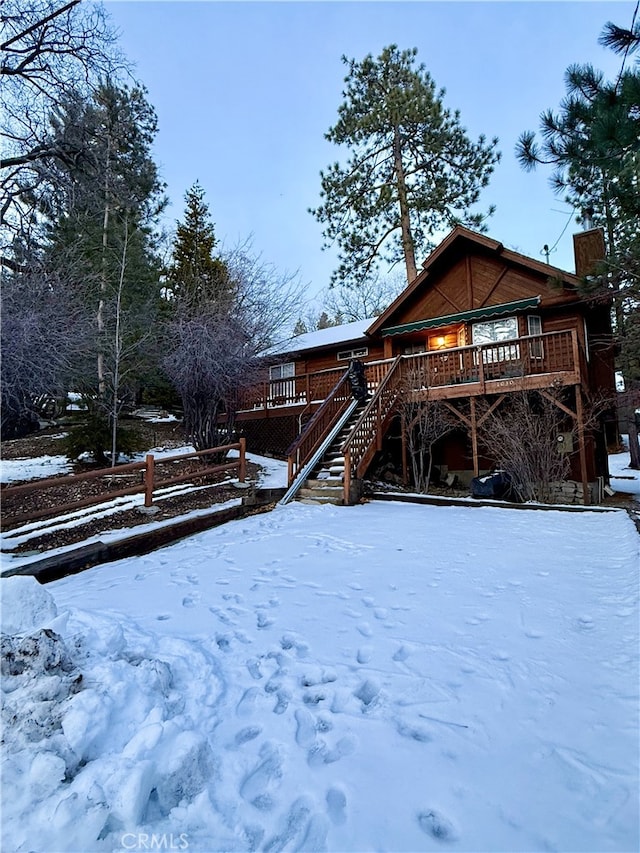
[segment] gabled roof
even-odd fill
[[[367,335],[378,334],[389,322],[392,317],[408,298],[419,288],[429,286],[429,278],[433,273],[434,269],[445,256],[455,249],[459,250],[460,244],[466,242],[489,251],[508,263],[539,273],[547,278],[551,277],[560,279],[575,288],[579,285],[580,279],[573,274],[505,248],[500,242],[461,226],[456,226],[429,256],[423,264],[423,269],[396,299],[366,330]]]
[[[292,353],[297,353],[309,350],[316,350],[323,347],[362,341],[366,339],[365,335],[366,329],[372,324],[374,317],[310,332],[293,337],[260,353],[260,356],[281,355]]]

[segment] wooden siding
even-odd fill
[[[368,340],[364,338],[356,342],[338,344],[330,349],[300,354],[298,358],[291,358],[296,364],[296,374],[313,373],[328,369],[339,369],[344,370],[348,369],[349,360],[338,360],[337,356],[338,352],[366,346],[368,350],[368,355],[361,358],[364,363],[382,359],[384,355],[384,348],[382,340]]]
[[[385,326],[399,325],[424,319],[450,315],[464,311],[516,301],[526,298],[541,296],[540,309],[576,303],[575,294],[549,288],[546,278],[539,273],[508,266],[502,259],[478,254],[456,260],[450,267],[433,273],[425,280],[423,288],[417,289],[403,302],[386,322]]]

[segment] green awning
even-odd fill
[[[381,331],[383,336],[391,336],[446,326],[461,322],[474,322],[487,319],[504,316],[536,308],[540,302],[540,295],[508,303],[483,307],[462,312],[413,322],[385,328]]]

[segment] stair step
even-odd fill
[[[342,496],[343,492],[342,484],[337,484],[332,486],[326,487],[304,486],[299,490],[299,494],[306,497],[319,495],[320,496]]]
[[[305,488],[317,490],[326,490],[338,488],[343,489],[343,483],[342,478],[336,477],[332,478],[316,479],[308,479],[302,488]]]
[[[306,497],[298,498],[299,502],[301,503],[310,505],[315,504],[320,504],[341,505],[344,501],[327,497],[320,497],[314,496],[312,497]]]
[[[311,503],[318,503],[343,504],[343,488],[340,486],[335,488],[308,488],[304,487],[300,489],[297,496],[299,501]]]

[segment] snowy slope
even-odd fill
[[[373,503],[350,508],[294,505],[225,525],[145,556],[92,569],[41,588],[25,577],[2,580],[3,610],[13,613],[10,665],[24,672],[4,678],[5,723],[3,849],[17,851],[153,849],[224,850],[420,851],[425,850],[508,851],[634,851],[638,849],[638,535],[625,512],[571,513]],[[40,635],[37,643],[14,636],[49,624],[56,635]]]

